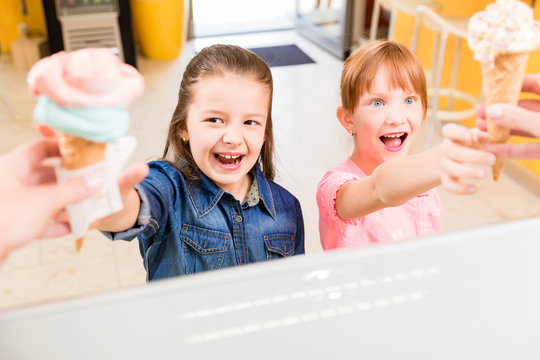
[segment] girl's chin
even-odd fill
[[[401,149],[397,151],[385,151],[383,155],[382,154],[383,161],[387,161],[395,158],[399,158],[407,155],[408,153],[406,149]]]

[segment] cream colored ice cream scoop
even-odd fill
[[[496,103],[517,104],[521,90],[522,81],[526,70],[529,52],[540,46],[540,23],[534,20],[532,9],[524,3],[516,0],[499,0],[488,5],[485,10],[475,13],[468,22],[468,45],[474,53],[474,59],[481,63],[484,98],[486,106]],[[491,143],[505,143],[510,137],[510,129],[499,126],[487,118],[488,139]],[[502,165],[502,159],[498,159],[493,168],[493,179],[498,180]]]

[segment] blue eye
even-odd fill
[[[377,99],[373,101],[372,102],[371,104],[376,107],[382,106],[383,104],[382,100],[378,99]]]
[[[413,104],[415,101],[416,100],[412,97],[408,97],[405,101],[406,104]]]

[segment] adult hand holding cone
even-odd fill
[[[504,103],[512,105],[517,105],[529,55],[528,51],[523,53],[516,53],[502,54],[497,57],[493,65],[485,64],[481,65],[482,72],[483,88],[486,106],[497,103]],[[510,129],[501,126],[495,123],[488,117],[487,122],[488,140],[492,143],[505,143],[510,137]],[[496,182],[500,175],[503,160],[499,157],[492,169],[493,173],[493,178]]]
[[[62,173],[65,178],[72,176],[86,176],[93,172],[109,178],[118,170],[109,168],[118,165],[118,161],[109,161],[105,166],[103,161],[109,158],[107,144],[126,144],[122,141],[129,125],[129,115],[126,108],[131,101],[142,93],[145,81],[135,68],[124,63],[108,49],[100,48],[89,48],[68,53],[63,51],[41,60],[34,65],[28,75],[27,80],[32,94],[39,97],[34,113],[37,122],[55,129],[59,140]],[[79,237],[83,236],[92,220],[108,214],[122,205],[116,201],[118,190],[114,182],[108,180],[102,190],[84,206],[75,204],[68,210],[72,230]],[[77,252],[83,244],[80,237],[76,242]],[[117,155],[111,157],[118,160]]]
[[[534,20],[532,9],[524,3],[516,0],[499,0],[488,5],[485,10],[474,14],[469,21],[468,34],[468,45],[474,52],[474,58],[481,63],[483,87],[486,106],[496,103],[503,103],[516,105],[518,101],[530,51],[540,47],[540,23]],[[496,124],[488,117],[487,122],[488,138],[491,143],[505,143],[510,137],[510,130]],[[495,181],[499,178],[503,160],[499,158],[493,168],[493,177]]]

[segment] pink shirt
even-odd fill
[[[343,163],[328,171],[319,183],[316,196],[319,209],[319,228],[322,247],[326,250],[338,248],[356,247],[435,234],[442,231],[441,218],[441,203],[437,191],[433,189],[412,199],[403,205],[395,207],[388,207],[360,218],[346,221],[339,218],[335,208],[335,204],[338,191],[346,182],[363,178],[367,176],[350,158]]]

